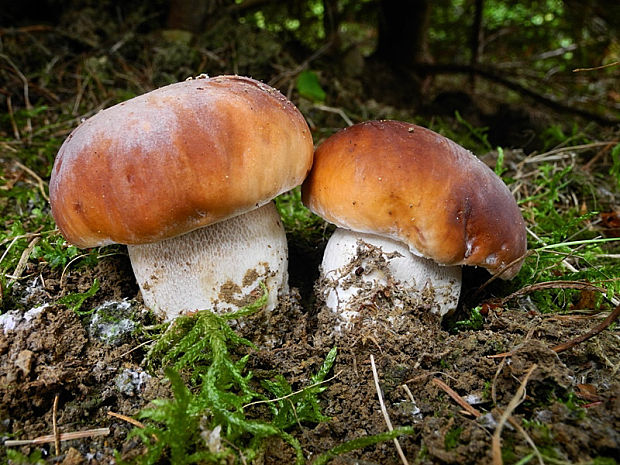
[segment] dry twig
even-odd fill
[[[379,383],[378,375],[373,355],[371,353],[370,359],[374,382],[376,390],[380,405],[381,411],[389,431],[393,431],[393,427],[386,408],[384,403],[381,389]],[[395,437],[393,440],[399,456],[403,464],[408,465],[408,462],[397,439]]]
[[[84,254],[80,254],[72,258],[65,266],[61,274],[60,281],[60,287],[64,289],[65,280],[66,274],[67,271],[70,266],[71,265],[78,260],[87,256],[89,255],[85,253]]]
[[[615,308],[605,320],[594,328],[586,333],[572,340],[562,344],[557,345],[551,348],[554,352],[559,353],[569,349],[580,343],[585,341],[598,334],[604,330],[612,324],[620,315],[620,305],[617,305]]]
[[[411,402],[415,404],[415,398],[414,398],[412,393],[407,384],[403,384],[401,387],[404,389],[411,401]]]
[[[128,416],[110,411],[108,411],[107,414],[109,416],[120,419],[140,428],[145,428],[145,425],[139,421],[132,418]]]
[[[41,194],[46,201],[49,202],[49,197],[45,189],[46,184],[41,177],[32,170],[18,161],[15,161],[15,165],[25,172],[33,178],[34,178]]]
[[[457,393],[444,382],[437,378],[433,378],[432,382],[443,390],[454,400],[468,413],[477,418],[481,416],[481,413],[466,401]]]
[[[10,285],[21,277],[22,274],[27,265],[28,259],[38,241],[40,240],[40,236],[35,236],[24,250],[12,275],[4,275],[10,278],[8,285]]]
[[[58,439],[62,441],[86,438],[108,435],[110,432],[110,428],[98,428],[89,430],[64,433],[60,433]],[[14,446],[31,445],[35,445],[56,442],[56,435],[50,434],[27,440],[8,440],[4,442],[4,445],[8,447]]]
[[[533,371],[538,367],[534,363],[527,372],[517,391],[506,409],[502,414],[495,430],[492,441],[492,461],[493,465],[503,465],[503,461],[501,453],[501,432],[506,422],[516,408],[525,398],[525,389],[528,381]]]
[[[60,434],[57,425],[57,409],[59,397],[57,393],[54,398],[53,407],[52,419],[55,450],[55,454],[58,455],[60,454]]]
[[[287,399],[308,389],[310,389],[320,385],[331,381],[338,377],[342,372],[341,370],[335,374],[330,378],[321,381],[313,384],[309,386],[288,394],[284,396],[272,399],[262,400],[251,402],[242,406],[242,408],[246,408],[250,406],[267,403],[273,403],[278,401]]]
[[[497,381],[500,374],[503,369],[504,366],[506,361],[506,357],[502,358],[494,375],[491,386],[491,398],[494,406],[498,405],[497,404]]]
[[[521,434],[532,449],[537,458],[540,465],[545,465],[541,454],[533,440],[525,430],[513,417],[509,417],[508,420],[511,425]]]
[[[124,357],[144,346],[150,344],[154,342],[153,340],[148,340],[141,343],[125,352],[119,355],[118,358],[119,359]]]
[[[534,442],[525,430],[513,417],[509,417],[508,421],[524,438],[533,450],[538,460],[540,465],[544,465],[543,459]],[[505,365],[506,358],[503,358],[500,363],[496,372],[493,378],[491,389],[491,395],[494,407],[497,405],[497,394],[496,390],[497,386],[497,379],[502,370]]]
[[[495,302],[498,305],[502,306],[507,302],[514,299],[528,294],[537,291],[549,289],[568,289],[587,290],[599,292],[603,294],[607,294],[607,290],[589,283],[581,281],[547,281],[526,286]]]
[[[344,111],[342,108],[332,107],[320,104],[314,104],[313,107],[319,110],[332,113],[338,114],[345,122],[348,126],[352,126],[354,124],[352,121]]]
[[[533,249],[528,250],[521,256],[509,263],[505,265],[498,270],[485,282],[475,291],[472,297],[476,297],[489,285],[500,277],[504,271],[508,269],[514,265],[525,259],[534,253]]]
[[[145,425],[139,421],[128,416],[110,411],[108,411],[107,414],[112,417],[120,419],[129,423],[139,428],[145,429]],[[151,436],[155,442],[159,441],[158,437],[153,433]]]
[[[544,153],[529,156],[522,161],[522,163],[535,163],[553,160],[558,158],[554,158],[552,157],[563,152],[574,152],[582,150],[589,150],[589,149],[618,143],[618,141],[604,141],[600,142],[596,142],[592,143],[573,146],[563,147],[557,148]]]
[[[599,66],[595,67],[587,68],[577,68],[572,71],[574,72],[578,72],[589,71],[598,70],[606,68],[620,65],[620,61],[615,61],[617,62],[614,62]]]
[[[605,318],[605,320],[594,328],[583,335],[577,337],[570,341],[551,347],[554,352],[559,353],[569,349],[580,343],[589,339],[598,334],[611,325],[620,315],[620,304]],[[521,344],[509,351],[497,354],[489,355],[486,358],[500,358],[504,359],[515,355],[522,346]]]
[[[29,97],[29,87],[28,80],[25,76],[19,69],[13,61],[9,56],[2,53],[0,53],[0,58],[4,59],[9,65],[13,70],[18,77],[22,81],[23,89],[24,101],[26,110],[31,110],[32,106]],[[29,115],[26,119],[26,131],[28,134],[29,139],[32,134],[32,123]]]

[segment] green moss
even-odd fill
[[[6,455],[8,459],[12,465],[42,465],[46,463],[45,459],[43,458],[41,449],[35,449],[29,455],[24,454],[19,451],[12,449],[6,448]]]
[[[483,328],[484,322],[484,318],[480,311],[481,311],[482,306],[477,306],[471,309],[469,317],[467,320],[461,320],[456,322],[455,325],[457,329],[468,330],[479,330]]]
[[[301,187],[296,188],[275,198],[276,207],[282,219],[283,224],[288,235],[303,239],[309,242],[319,242],[326,234],[326,224],[321,218],[314,214],[303,205],[301,197]]]
[[[80,310],[82,306],[87,299],[93,297],[99,289],[100,285],[98,280],[99,279],[95,278],[91,287],[86,291],[82,293],[77,293],[69,294],[57,300],[58,304],[66,306],[75,312],[79,315],[87,315],[93,312],[95,308],[84,311]]]
[[[614,459],[611,457],[597,457],[593,459],[592,464],[593,465],[616,465],[618,462]]]
[[[325,388],[323,383],[335,360],[336,348],[331,350],[319,371],[310,378],[310,385],[295,393],[282,375],[277,375],[274,380],[263,380],[259,383],[270,394],[276,397],[272,400],[258,391],[251,372],[245,368],[251,354],[235,359],[229,350],[240,345],[254,347],[249,341],[237,335],[227,323],[230,319],[245,317],[261,309],[267,301],[267,289],[263,286],[264,294],[252,304],[236,312],[219,316],[205,309],[192,317],[181,317],[174,322],[155,343],[148,356],[150,367],[163,366],[174,395],[173,399],[156,400],[153,407],[142,411],[138,417],[147,421],[147,428],[135,428],[130,437],[139,437],[147,448],[147,453],[137,458],[135,463],[154,464],[165,458],[176,464],[205,463],[226,463],[240,454],[249,461],[258,456],[265,438],[275,436],[282,438],[294,449],[297,464],[304,461],[300,443],[287,430],[301,423],[317,423],[328,419],[320,411],[318,396]],[[272,414],[270,420],[256,420],[247,415],[250,405],[266,403]],[[205,450],[204,444],[206,435],[211,438],[209,444],[218,444]],[[187,386],[183,381],[180,373],[187,373],[190,381]]]
[[[458,446],[460,438],[463,428],[459,426],[460,427],[455,427],[451,429],[445,434],[444,439],[444,445],[446,450],[450,450],[454,449]]]

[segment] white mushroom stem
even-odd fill
[[[181,236],[150,244],[128,246],[131,263],[145,303],[148,307],[169,321],[182,314],[206,308],[219,313],[235,310],[253,301],[262,294],[260,283],[264,281],[269,293],[266,309],[271,310],[277,305],[279,296],[288,292],[287,247],[285,232],[274,204],[271,202],[265,206],[227,220],[201,228]]]
[[[321,268],[321,275],[326,284],[323,289],[323,298],[327,307],[338,314],[345,327],[359,314],[359,308],[365,297],[380,287],[389,286],[405,293],[412,298],[420,297],[420,302],[430,306],[432,311],[442,316],[455,309],[460,295],[461,283],[461,266],[441,266],[433,261],[416,255],[403,243],[375,235],[355,232],[339,228],[332,235],[326,247]],[[402,306],[402,302],[394,304]]]

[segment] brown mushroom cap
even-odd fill
[[[301,183],[311,166],[313,153],[312,138],[304,118],[294,105],[275,89],[249,78],[234,76],[221,76],[190,80],[163,87],[101,111],[74,130],[61,147],[51,173],[50,196],[54,219],[66,239],[83,248],[113,243],[136,244],[156,242],[244,213],[266,203],[281,193]]]
[[[470,152],[448,139],[428,129],[408,123],[393,121],[371,121],[352,126],[330,137],[316,149],[313,167],[302,188],[303,201],[310,210],[337,226],[355,231],[383,235],[403,242],[423,256],[445,265],[480,265],[493,272],[521,257],[526,252],[526,233],[523,218],[512,194],[498,176]],[[522,266],[520,262],[501,274],[506,279],[513,277]]]

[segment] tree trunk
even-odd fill
[[[470,39],[470,48],[471,52],[470,63],[471,67],[476,67],[479,62],[480,56],[482,49],[481,45],[483,32],[482,25],[482,16],[484,5],[484,0],[475,0],[474,22],[473,22]],[[475,83],[476,77],[475,73],[470,73],[470,83],[473,91],[475,89]]]
[[[212,0],[170,0],[170,5],[166,25],[167,29],[177,29],[187,31],[194,33],[201,33],[207,16],[211,8]]]
[[[430,60],[427,42],[427,34],[430,16],[430,0],[380,0],[379,9],[378,45],[375,54],[376,58],[394,67],[407,69],[418,63]]]

